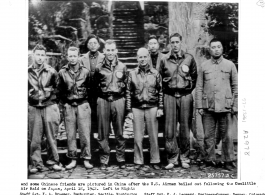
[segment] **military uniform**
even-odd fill
[[[44,133],[47,139],[47,157],[48,155],[47,164],[52,165],[59,164],[59,157],[57,149],[57,144],[56,139],[58,131],[60,119],[60,115],[59,110],[57,103],[57,92],[56,83],[58,76],[57,71],[48,64],[44,64],[38,69],[36,69],[33,64],[28,67],[28,122],[30,147],[30,155],[31,165],[35,168],[39,169],[43,168],[43,162],[41,156],[41,140]]]
[[[177,134],[177,127],[178,121],[180,124],[180,130],[179,134],[180,146],[181,154],[188,155],[190,148],[190,133],[192,118],[193,103],[192,92],[196,85],[197,74],[197,70],[196,63],[192,55],[181,51],[176,56],[172,50],[161,59],[160,69],[159,70],[162,77],[163,88],[164,98],[165,122],[165,127],[166,149],[168,156],[168,162],[174,164],[178,164],[179,149],[176,138]]]
[[[163,109],[162,78],[158,71],[147,64],[145,68],[140,66],[129,73],[126,94],[126,109],[128,113],[131,112],[133,113],[134,144],[134,163],[140,165],[144,164],[143,148],[142,144],[144,133],[144,121],[146,124],[146,126],[149,137],[150,145],[150,163],[156,164],[160,162],[160,158],[158,142],[158,130],[157,109]]]
[[[126,66],[115,58],[112,63],[105,58],[102,62],[98,64],[95,70],[94,79],[94,83],[96,88],[95,93],[97,93],[97,111],[98,133],[98,141],[100,149],[100,162],[107,165],[109,161],[110,151],[108,139],[110,130],[110,125],[111,121],[114,130],[115,136],[117,142],[116,149],[116,157],[118,162],[125,162],[125,140],[123,137],[123,128],[125,112],[125,94],[127,78],[127,73]]]
[[[215,144],[216,126],[218,122],[218,126],[222,140],[222,157],[224,162],[230,162],[234,160],[234,156],[233,139],[232,133],[233,133],[229,127],[231,122],[231,112],[232,110],[237,112],[238,86],[237,75],[237,71],[235,65],[230,61],[222,57],[215,61],[213,58],[202,63],[198,76],[196,92],[196,109],[204,109],[204,113],[202,117],[204,132],[205,130],[205,147],[207,155],[205,159],[208,161],[212,161],[216,160],[215,153]]]
[[[58,87],[59,91],[60,99],[63,105],[63,111],[65,122],[66,134],[67,132],[68,151],[67,156],[72,159],[76,159],[77,157],[76,132],[78,127],[81,151],[80,158],[87,160],[91,159],[90,139],[91,125],[91,111],[90,106],[88,102],[88,96],[92,93],[89,91],[90,87],[90,75],[89,70],[80,64],[78,69],[76,73],[69,67],[70,65],[68,64],[61,69],[59,73],[59,78]]]

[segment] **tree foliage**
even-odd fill
[[[205,28],[208,33],[221,40],[223,44],[224,48],[224,56],[236,63],[237,65],[238,57],[238,3],[212,3],[207,7],[206,12],[206,18],[208,22]]]

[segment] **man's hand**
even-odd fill
[[[204,110],[202,109],[198,109],[199,114],[202,115],[204,114]]]
[[[128,113],[127,117],[131,119],[132,121],[133,119],[133,113],[131,112],[129,113]]]
[[[232,107],[231,109],[231,113],[232,115],[236,115],[238,112],[233,109]]]
[[[157,117],[160,117],[164,115],[163,112],[163,110],[162,109],[158,109],[157,112]]]

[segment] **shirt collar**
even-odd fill
[[[47,64],[45,63],[41,65],[39,69],[39,73],[41,70],[47,70],[51,67]],[[33,64],[31,64],[28,68],[29,71],[36,69],[34,62]]]
[[[156,52],[154,55],[151,51],[150,54],[150,56],[153,57],[157,57],[159,53],[160,52]]]
[[[185,56],[184,57],[184,52],[185,51],[181,50],[177,53],[177,55],[174,53],[173,48],[168,54],[168,59],[171,58],[177,59],[180,58],[184,58]]]
[[[103,63],[106,67],[111,69],[111,67],[114,67],[118,64],[117,55],[113,60],[111,63],[107,58],[108,57],[105,57],[104,62],[105,63]]]
[[[71,70],[70,67],[69,62],[65,67],[67,71]],[[78,62],[79,66],[79,70],[83,68],[84,67],[83,64],[82,64]]]
[[[96,52],[94,53],[96,54],[91,54],[93,53],[89,52],[89,58],[93,59],[97,58],[98,54],[99,55],[98,51]]]
[[[139,74],[141,72],[146,73],[153,70],[152,69],[152,68],[148,63],[145,67],[140,67],[142,66],[138,65],[139,72],[138,70]]]
[[[212,57],[211,56],[211,60],[213,64],[218,64],[223,60],[223,56],[222,56],[216,60]]]

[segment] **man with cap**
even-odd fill
[[[217,125],[222,141],[222,159],[225,163],[225,169],[229,170],[233,169],[233,162],[235,159],[234,153],[233,136],[232,128],[230,128],[232,124],[232,120],[231,116],[237,113],[238,103],[238,80],[236,67],[233,62],[228,60],[223,57],[223,47],[221,41],[213,38],[210,42],[210,49],[211,59],[208,60],[202,63],[198,76],[196,91],[196,107],[201,115],[205,134],[205,138],[204,138],[206,154],[204,166],[214,166],[216,158],[215,152],[216,134],[216,129]]]
[[[189,168],[189,161],[188,157],[190,148],[190,134],[192,118],[193,104],[193,99],[192,92],[196,85],[197,74],[197,70],[196,63],[192,55],[181,50],[182,38],[181,34],[174,33],[169,37],[171,48],[170,52],[164,56],[161,60],[160,71],[163,81],[164,104],[165,116],[165,128],[166,148],[168,161],[168,165],[164,168],[171,169],[178,164],[179,156],[180,155],[181,166],[184,168]],[[178,122],[180,123],[179,136],[178,142],[179,140],[180,152],[179,150],[176,137],[177,135],[177,128]]]
[[[47,160],[46,164],[51,166],[54,170],[58,171],[63,170],[59,162],[59,158],[56,139],[59,127],[60,115],[58,106],[57,91],[57,85],[58,75],[55,69],[49,65],[45,63],[46,55],[46,48],[41,45],[36,45],[33,51],[33,63],[28,68],[28,122],[29,134],[28,138],[30,142],[30,158],[31,164],[30,173],[35,173],[39,171],[44,171],[49,169],[43,166],[43,162],[41,156],[41,141],[44,133],[47,139]]]
[[[80,156],[84,161],[84,166],[88,169],[94,168],[89,161],[91,158],[90,140],[91,122],[91,111],[90,106],[88,102],[88,96],[91,94],[90,89],[90,77],[89,70],[82,65],[78,60],[79,56],[79,49],[75,47],[70,47],[67,52],[68,64],[63,67],[59,72],[59,77],[58,88],[60,96],[60,100],[63,105],[63,111],[65,122],[66,134],[67,132],[68,151],[67,156],[71,159],[71,163],[66,166],[66,169],[72,169],[76,167],[77,159],[77,150],[76,139],[77,127],[78,129],[80,142],[81,152]]]
[[[150,59],[148,63],[149,64],[154,68],[158,70],[159,70],[161,59],[164,55],[165,54],[162,54],[159,50],[159,45],[157,37],[154,35],[150,35],[148,39],[148,48],[150,55]]]
[[[144,124],[145,123],[149,137],[150,145],[150,162],[153,169],[160,169],[160,158],[158,142],[158,122],[157,117],[163,116],[163,101],[162,84],[162,80],[161,76],[158,71],[149,64],[150,60],[149,51],[145,48],[140,48],[137,53],[138,67],[135,69],[129,72],[128,79],[126,94],[126,109],[128,113],[128,117],[133,118],[134,140],[134,162],[136,165],[136,170],[142,167],[144,163],[143,148]]]
[[[116,43],[112,40],[106,40],[104,50],[105,56],[104,60],[98,64],[95,70],[94,78],[94,82],[96,89],[95,93],[97,93],[97,111],[98,133],[98,140],[100,152],[100,169],[106,169],[109,161],[110,153],[110,149],[108,140],[109,136],[110,128],[111,121],[115,135],[116,143],[116,158],[118,162],[121,169],[125,169],[125,140],[123,136],[123,129],[125,110],[125,94],[127,78],[127,70],[125,65],[118,60],[117,53]]]

